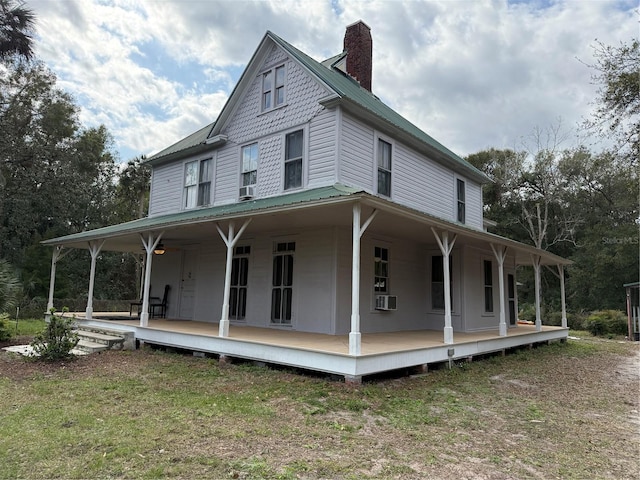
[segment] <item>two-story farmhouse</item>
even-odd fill
[[[550,253],[488,233],[483,227],[482,185],[490,179],[383,103],[372,92],[372,41],[369,26],[360,21],[347,27],[343,53],[319,63],[272,33],[267,31],[217,120],[148,159],[152,174],[149,215],[143,219],[45,241],[54,248],[50,304],[53,298],[55,266],[63,247],[90,249],[92,263],[85,323],[101,324],[92,307],[93,273],[100,250],[147,252],[140,320],[108,321],[110,327],[128,329],[143,341],[296,366],[341,374],[354,381],[367,374],[566,337],[566,328],[543,327],[539,313],[534,327],[517,324],[516,266],[532,264],[539,277],[540,265],[552,265],[562,271],[567,261]],[[164,286],[168,286],[166,302],[159,310],[150,307],[150,296],[162,297]]]

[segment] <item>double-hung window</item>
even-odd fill
[[[274,244],[273,255],[272,290],[271,322],[277,324],[290,325],[292,320],[293,276],[293,270],[295,247],[295,242],[279,242]]]
[[[285,68],[283,64],[262,74],[262,111],[264,111],[281,106],[285,103]]]
[[[465,182],[460,179],[456,179],[457,208],[457,221],[461,223],[465,223],[466,211],[466,201]]]
[[[377,294],[389,294],[389,253],[387,248],[379,247],[374,247],[374,292]]]
[[[378,194],[383,195],[387,197],[391,197],[391,179],[392,157],[392,145],[384,140],[380,139],[378,140],[377,159],[377,188]]]
[[[484,290],[484,309],[485,313],[490,313],[494,311],[493,300],[493,285],[492,262],[489,260],[484,260],[483,263]]]
[[[444,264],[442,256],[432,256],[431,275],[431,306],[433,310],[445,310],[444,281]],[[453,258],[449,257],[450,296],[451,304],[453,310],[453,271],[452,266],[453,262]]]
[[[213,168],[212,159],[189,162],[185,164],[184,191],[184,208],[188,209],[200,206],[205,206],[211,204],[211,186],[213,174]]]
[[[241,186],[254,186],[257,181],[258,155],[258,142],[250,145],[242,147],[241,153],[242,159],[242,163]]]
[[[240,320],[245,319],[246,313],[247,290],[248,282],[248,271],[250,250],[250,246],[237,246],[234,250],[234,255],[232,261],[232,268],[230,288],[230,308],[229,315],[231,319]]]
[[[302,187],[303,175],[303,130],[299,130],[286,135],[285,146],[284,184],[284,190],[294,189]]]

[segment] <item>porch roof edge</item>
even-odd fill
[[[230,217],[239,217],[281,209],[296,208],[303,205],[307,206],[314,203],[326,203],[330,201],[339,201],[347,199],[358,193],[365,193],[361,190],[340,184],[331,185],[283,195],[258,199],[251,201],[239,202],[184,211],[176,213],[147,217],[119,224],[104,227],[41,241],[42,245],[51,246],[70,244],[78,244],[79,242],[116,237],[159,230],[196,223],[207,222]]]

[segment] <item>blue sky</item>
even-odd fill
[[[74,96],[81,107],[80,120],[87,126],[106,125],[113,137],[121,161],[157,152],[215,119],[267,29],[319,60],[341,52],[345,26],[361,19],[372,28],[374,56],[373,91],[395,109],[453,151],[463,156],[489,147],[517,149],[530,142],[535,127],[543,130],[561,120],[568,139],[564,146],[569,147],[583,135],[577,127],[589,115],[597,88],[591,82],[592,71],[585,64],[592,64],[595,39],[608,44],[627,43],[638,34],[638,5],[636,1],[590,0],[445,0],[438,1],[348,0],[244,0],[236,1],[172,0],[26,0],[37,16],[36,54],[57,74],[59,85]]]

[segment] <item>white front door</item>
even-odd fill
[[[184,319],[193,319],[196,290],[196,277],[198,261],[198,251],[194,250],[183,250],[179,306],[178,317]]]

